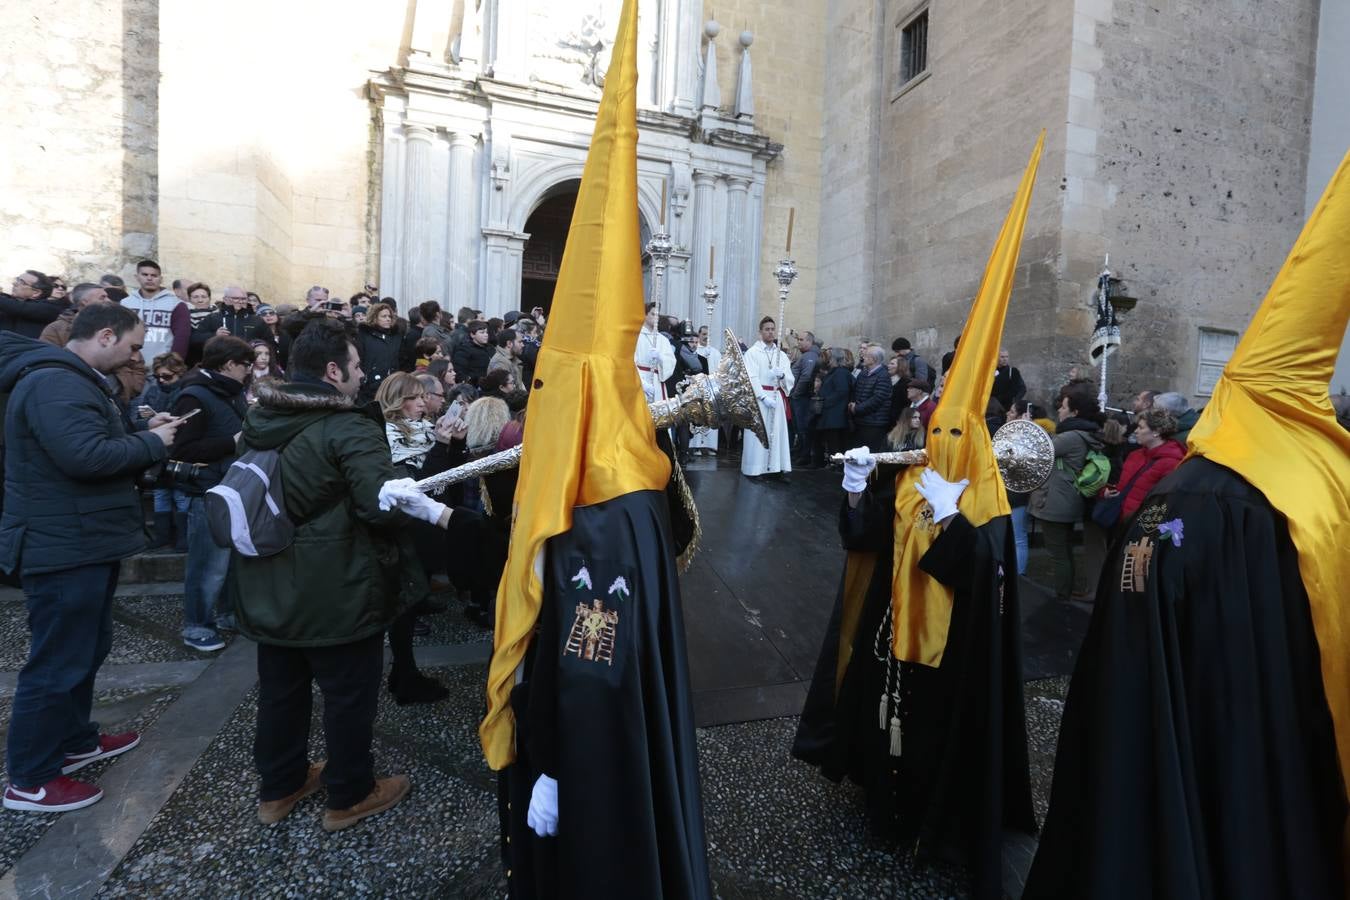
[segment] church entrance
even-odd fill
[[[530,237],[523,249],[521,294],[520,309],[526,312],[540,306],[548,316],[577,197],[579,181],[567,181],[552,188],[526,222],[524,230]]]
[[[549,190],[526,222],[524,231],[531,236],[523,248],[520,310],[525,313],[542,306],[546,316],[549,314],[580,184],[577,180],[560,183]],[[644,276],[644,297],[650,295],[650,260],[643,249],[651,236],[645,218],[640,217],[639,224]]]

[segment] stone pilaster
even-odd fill
[[[714,233],[713,212],[714,193],[718,175],[710,172],[695,172],[693,176],[694,190],[693,213],[693,232],[690,250],[692,264],[687,293],[680,297],[671,296],[667,313],[682,318],[696,318],[701,300],[701,294],[708,273],[711,247]]]
[[[402,241],[402,295],[398,299],[410,305],[429,299],[433,284],[431,269],[433,256],[431,221],[431,186],[433,179],[432,160],[434,132],[425,126],[409,124],[405,126],[404,214]]]
[[[728,178],[727,245],[722,278],[722,298],[711,322],[706,322],[706,311],[700,309],[695,319],[701,323],[709,324],[712,334],[720,333],[724,322],[735,321],[734,311],[740,310],[746,301],[747,277],[753,266],[748,254],[750,227],[747,204],[750,181],[746,178],[732,176]]]
[[[450,180],[448,213],[447,280],[448,288],[445,305],[451,310],[457,310],[462,306],[475,305],[479,242],[478,232],[479,208],[473,161],[477,138],[473,133],[459,131],[450,135]]]

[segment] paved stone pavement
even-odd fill
[[[398,707],[382,692],[374,746],[378,771],[410,773],[414,791],[402,805],[347,831],[329,835],[320,830],[321,795],[305,800],[288,819],[268,828],[256,823],[256,779],[251,760],[255,682],[252,643],[238,638],[223,653],[206,656],[184,648],[177,638],[181,585],[126,585],[117,601],[115,651],[100,675],[95,713],[107,730],[140,729],[145,743],[133,752],[80,773],[103,785],[108,797],[89,809],[56,817],[0,811],[0,897],[325,897],[329,896],[504,897],[498,861],[495,778],[482,761],[476,736],[490,635],[464,622],[456,608],[428,619],[432,633],[419,639],[418,653],[427,671],[451,687],[450,699],[431,706]],[[829,782],[787,753],[797,720],[776,715],[698,729],[710,859],[717,895],[723,898],[941,898],[966,896],[966,878],[960,870],[915,867],[904,850],[868,835],[859,791]],[[1044,812],[1066,677],[1028,681],[1026,689],[1036,804]],[[0,729],[7,729],[14,677],[26,653],[27,635],[22,600],[16,591],[0,591]],[[319,700],[312,735],[312,758],[322,758]]]

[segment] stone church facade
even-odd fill
[[[1144,387],[1172,388],[1202,399],[1350,139],[1347,5],[1333,0],[1244,0],[1218,8],[1193,0],[644,0],[641,8],[640,211],[644,238],[664,223],[674,245],[665,308],[702,324],[709,271],[722,294],[711,321],[750,337],[759,314],[778,312],[773,267],[786,252],[789,211],[795,211],[791,251],[799,270],[786,320],[834,343],[908,335],[930,359],[951,347],[1035,135],[1045,127],[1047,142],[1008,322],[1008,349],[1042,396],[1085,359],[1093,285],[1106,257],[1136,306],[1122,315],[1123,350],[1110,360],[1113,397]],[[14,271],[32,266],[76,278],[128,269],[140,255],[158,256],[167,276],[246,285],[273,302],[295,301],[315,282],[348,294],[373,281],[405,307],[427,297],[497,313],[548,296],[617,21],[618,0],[417,0],[404,4],[242,2],[212,6],[184,0],[90,0],[75,17],[36,0],[22,0],[4,39],[12,74],[0,105],[16,128],[0,178],[0,251]]]

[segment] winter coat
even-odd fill
[[[388,330],[363,322],[357,329],[356,344],[365,378],[361,396],[366,399],[373,398],[384,379],[399,369],[399,360],[402,347],[402,339],[397,329]]]
[[[852,381],[849,370],[842,367],[834,367],[824,373],[819,391],[821,402],[821,412],[815,423],[816,430],[844,429],[848,426],[847,409]]]
[[[211,339],[217,336],[217,331],[223,327],[228,329],[231,335],[249,341],[258,340],[271,341],[271,331],[265,322],[248,308],[238,310],[222,304],[218,310],[208,315],[193,329],[190,340],[190,345],[193,350],[200,352]]]
[[[174,415],[182,417],[197,408],[203,411],[185,421],[178,430],[170,454],[173,459],[207,464],[207,472],[195,479],[198,490],[204,490],[218,483],[238,455],[235,435],[240,432],[247,409],[242,383],[217,372],[198,370],[183,378],[172,408]]]
[[[8,294],[0,293],[0,330],[12,332],[34,339],[38,339],[45,327],[56,319],[69,308],[69,302],[65,300],[44,299],[34,300],[19,300]]]
[[[1085,419],[1072,417],[1059,423],[1053,440],[1055,463],[1046,482],[1032,493],[1029,508],[1031,515],[1043,521],[1062,523],[1074,523],[1082,520],[1084,513],[1084,499],[1073,483],[1084,464],[1089,449],[1101,451],[1104,446],[1098,424]]]
[[[1125,459],[1119,479],[1115,486],[1117,490],[1122,490],[1134,480],[1128,495],[1122,499],[1120,520],[1125,521],[1138,509],[1153,487],[1180,464],[1186,453],[1185,447],[1175,440],[1166,440],[1155,448],[1142,447]]]
[[[794,377],[794,385],[791,397],[795,400],[805,400],[810,398],[816,370],[818,365],[820,352],[818,347],[813,344],[792,363],[792,370]]]
[[[134,357],[126,363],[114,369],[110,374],[116,381],[116,390],[120,403],[124,406],[130,406],[135,398],[145,390],[147,379],[146,366],[142,359]],[[62,313],[59,318],[49,324],[42,330],[39,340],[60,347],[66,347],[77,311],[72,308]]]
[[[452,355],[452,332],[437,323],[423,325],[421,339],[429,339],[437,341],[441,347],[442,353],[448,357]]]
[[[382,419],[374,407],[360,407],[328,385],[313,381],[294,381],[279,385],[261,381],[257,386],[258,403],[246,415],[243,430],[244,449],[281,449],[280,467],[286,511],[296,527],[294,543],[281,552],[268,558],[250,558],[232,552],[227,589],[241,633],[260,643],[284,646],[330,646],[350,643],[383,631],[400,612],[426,595],[425,579],[407,528],[411,521],[398,510],[381,511],[377,497],[383,484],[398,476],[393,465]]]
[[[476,381],[487,373],[495,348],[489,344],[479,345],[470,339],[463,342],[455,348],[452,360],[459,381]]]
[[[889,425],[892,390],[890,376],[885,366],[881,365],[860,374],[854,383],[854,400],[853,419],[855,427],[885,428]]]
[[[1020,372],[1015,366],[997,366],[991,393],[991,396],[998,400],[1003,407],[1005,411],[1016,401],[1025,398],[1027,387]]]
[[[418,356],[416,345],[423,337],[423,327],[419,325],[410,325],[401,340],[399,367],[401,371],[414,372]]]
[[[0,521],[0,569],[30,575],[118,561],[144,549],[144,524],[134,476],[168,455],[164,445],[155,434],[128,432],[111,383],[72,352],[12,333],[0,334],[0,392],[10,393],[5,424],[5,505]]]
[[[525,388],[522,364],[520,360],[512,356],[507,348],[498,347],[491,358],[488,367],[489,372],[498,369],[509,371],[514,379],[516,388],[521,389]]]

